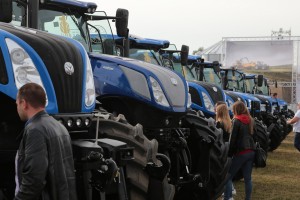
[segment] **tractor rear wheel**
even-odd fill
[[[149,140],[143,133],[143,127],[139,124],[133,126],[128,123],[123,115],[119,115],[116,117],[109,113],[106,113],[109,119],[101,118],[99,120],[99,137],[108,138],[118,140],[124,142],[129,146],[134,148],[134,159],[127,162],[125,168],[126,182],[127,190],[130,200],[144,200],[148,199],[149,195],[149,191],[155,191],[155,188],[151,188],[154,184],[150,184],[150,180],[151,178],[145,169],[148,164],[151,163],[159,167],[162,163],[157,159],[158,143],[155,139]],[[159,195],[158,199],[163,200],[169,200],[173,199],[175,191],[175,187],[172,185],[167,183],[167,179],[165,177],[162,182],[163,188],[163,195]],[[92,127],[92,132],[95,131],[96,127]],[[153,182],[160,182],[157,180]]]
[[[176,195],[175,199],[216,199],[221,195],[224,190],[226,178],[230,165],[231,161],[228,157],[229,144],[223,142],[223,134],[221,129],[216,129],[215,122],[212,118],[208,119],[203,116],[199,112],[195,114],[191,113],[187,114],[182,121],[182,127],[190,128],[190,135],[187,141],[192,157],[192,167],[191,174],[199,174],[201,182],[196,185],[192,186],[187,185],[186,187],[182,187]]]

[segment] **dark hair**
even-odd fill
[[[273,97],[278,95],[277,94],[277,93],[273,93]]]
[[[34,108],[36,108],[45,107],[46,103],[46,95],[44,89],[39,84],[33,83],[27,83],[20,88],[18,92],[18,99],[21,100],[23,99],[28,103]]]
[[[233,109],[233,114],[236,115],[247,115],[250,119],[250,123],[249,130],[250,128],[250,133],[253,134],[253,129],[254,123],[253,119],[250,114],[245,104],[241,101],[237,101],[233,104],[232,111]]]

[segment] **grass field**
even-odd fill
[[[267,167],[265,168],[254,168],[252,175],[253,185],[252,200],[300,200],[300,153],[294,148],[293,144],[294,134],[290,133],[287,137],[282,143],[279,148],[272,152],[268,152]],[[238,181],[234,183],[237,193],[234,197],[234,200],[244,200],[244,181]]]

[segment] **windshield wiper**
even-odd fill
[[[65,13],[63,13],[67,16],[70,16],[72,20],[76,25],[77,26],[79,31],[80,31],[81,36],[87,44],[87,39],[85,35],[83,29],[82,31],[82,27],[81,29],[77,20],[77,17],[76,19],[74,15],[68,15]]]

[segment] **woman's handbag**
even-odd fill
[[[263,168],[266,167],[267,156],[267,152],[266,152],[261,148],[259,143],[257,141],[256,143],[255,154],[254,161],[255,167],[259,168]]]

